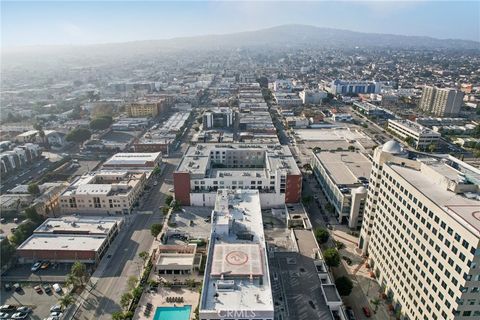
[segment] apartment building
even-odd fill
[[[303,103],[302,99],[295,93],[281,93],[275,92],[274,94],[274,98],[276,103],[281,106],[286,106],[290,107],[301,106]]]
[[[74,180],[66,190],[60,195],[60,209],[63,214],[72,213],[80,214],[84,213],[88,214],[92,213],[103,214],[129,214],[144,188],[147,176],[145,172],[132,172],[125,170],[103,170],[86,174]]]
[[[478,319],[480,315],[480,196],[480,170],[450,156],[437,157],[404,151],[396,141],[390,141],[375,150],[373,160],[374,160],[368,192],[366,209],[359,242],[359,247],[365,255],[386,295],[391,301],[397,313],[403,314],[405,319],[419,320],[442,319]]]
[[[140,101],[131,103],[127,107],[127,112],[129,117],[155,117],[161,112],[166,110],[166,100],[160,100],[158,101]]]
[[[231,144],[199,144],[189,147],[173,175],[175,194],[175,199],[183,205],[202,206],[213,206],[216,198],[216,191],[223,188],[238,189],[252,189],[259,190],[262,206],[267,208],[300,201],[302,177],[295,161],[288,147],[279,145]]]
[[[442,117],[447,116],[455,116],[459,114],[463,101],[464,93],[458,90],[450,88],[440,88],[432,86],[425,86],[423,89],[422,94],[419,105],[419,108],[424,111],[431,114]]]
[[[408,120],[395,120],[389,119],[387,128],[394,134],[404,140],[409,138],[412,139],[414,146],[418,149],[425,150],[430,144],[436,145],[441,137],[441,134],[419,124]]]
[[[3,151],[5,152],[0,153],[0,171],[2,175],[7,174],[12,174],[17,171],[18,171],[37,160],[41,156],[41,152],[40,148],[37,144],[29,143],[25,143],[25,144],[14,148],[13,150]]]
[[[376,93],[380,93],[381,89],[381,85],[379,82],[371,81],[356,81],[338,80],[338,79],[331,82],[330,89],[331,94],[355,94]]]
[[[311,165],[315,176],[326,196],[335,209],[335,214],[339,223],[346,224],[352,229],[360,228],[362,224],[367,193],[368,182],[372,166],[371,162],[367,157],[360,153],[347,151],[340,151],[338,152],[323,152],[313,153],[312,161]]]
[[[229,190],[223,189],[216,192],[215,206],[212,215],[212,226],[202,291],[199,309],[199,319],[205,320],[228,319],[234,320],[251,319],[274,320],[274,309],[269,270],[263,226],[259,190]]]

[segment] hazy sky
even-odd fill
[[[6,47],[42,44],[83,44],[169,38],[181,36],[226,33],[256,29],[285,24],[306,24],[324,27],[340,28],[356,31],[413,35],[423,35],[441,38],[454,38],[475,40],[480,41],[480,1],[461,2],[457,1],[373,1],[369,2],[357,1],[316,1],[312,2],[294,1],[289,2],[271,1],[242,1],[214,2],[200,1],[190,2],[182,1],[170,2],[160,1],[138,2],[116,1],[59,1],[55,2],[33,1],[1,1],[1,46]]]

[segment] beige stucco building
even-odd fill
[[[366,255],[380,284],[392,301],[397,310],[407,319],[480,319],[480,189],[480,171],[450,156],[438,157],[416,153],[407,153],[396,141],[390,141],[375,150],[373,166],[369,185],[365,215],[360,237],[359,246]]]

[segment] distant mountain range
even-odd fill
[[[108,59],[114,56],[128,57],[137,55],[146,56],[163,52],[174,52],[180,50],[205,50],[251,48],[351,48],[357,47],[362,48],[443,49],[480,50],[480,42],[468,40],[450,39],[439,39],[422,36],[411,36],[357,32],[345,30],[302,25],[283,25],[254,31],[250,31],[219,35],[211,35],[175,38],[170,39],[137,41],[121,43],[97,44],[77,46],[43,46],[2,49],[3,58],[11,59],[22,58],[23,54],[35,52],[35,54],[49,56],[53,53],[69,56],[78,56]]]
[[[211,35],[170,39],[168,40],[140,41],[144,43],[150,42],[153,45],[182,48],[204,48],[237,47],[253,47],[270,46],[293,47],[301,46],[318,47],[376,47],[446,49],[480,49],[480,42],[467,40],[449,39],[438,39],[430,37],[420,36],[411,36],[357,32],[338,29],[317,27],[306,25],[283,25],[254,31],[250,31],[221,35]]]

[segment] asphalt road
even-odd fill
[[[171,180],[173,171],[179,160],[170,158],[166,164],[165,168],[160,176],[156,177],[157,186],[152,185],[150,190],[146,192],[140,202],[139,213],[127,217],[127,225],[117,238],[107,254],[92,277],[91,281],[94,285],[88,287],[80,297],[80,306],[73,319],[86,320],[110,320],[113,312],[122,310],[119,302],[122,294],[127,292],[127,281],[130,276],[140,276],[143,262],[138,255],[141,251],[149,251],[154,240],[150,232],[150,226],[155,223],[163,223],[163,216],[158,208],[163,205],[171,185],[164,183],[165,179]]]
[[[48,167],[53,164],[47,159],[42,159],[35,162],[30,166],[23,171],[16,174],[15,175],[5,179],[2,179],[2,181],[0,189],[2,193],[3,193],[17,186],[17,185],[26,184],[31,181],[38,178],[42,175],[48,171]]]

